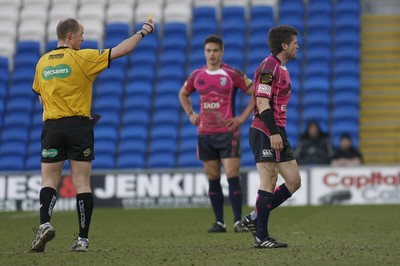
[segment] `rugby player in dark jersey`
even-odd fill
[[[288,70],[285,65],[290,60],[296,58],[296,53],[299,47],[297,40],[298,31],[290,26],[277,26],[270,29],[268,36],[268,44],[271,54],[261,62],[254,75],[254,94],[256,105],[254,112],[254,118],[250,126],[249,141],[254,154],[257,169],[260,179],[260,183],[256,201],[256,210],[242,219],[243,225],[247,227],[254,237],[254,248],[280,248],[287,247],[286,243],[281,243],[270,237],[268,230],[268,223],[271,210],[277,207],[290,197],[300,188],[301,180],[298,167],[293,150],[288,140],[285,128],[287,119],[286,112],[291,92],[291,82]],[[286,182],[276,187],[278,172]]]
[[[209,180],[209,196],[216,220],[208,232],[212,233],[219,232],[226,232],[226,226],[224,220],[223,209],[224,197],[220,183],[221,175],[221,162],[224,167],[229,186],[229,198],[232,205],[234,216],[234,232],[248,231],[241,223],[242,203],[242,192],[239,175],[240,161],[240,144],[239,127],[250,115],[254,107],[252,81],[245,76],[242,72],[222,62],[223,48],[223,40],[214,34],[205,39],[204,50],[207,65],[193,71],[179,92],[179,98],[182,106],[193,125],[198,126],[198,143],[197,150],[199,159],[203,161],[204,170]],[[242,114],[235,116],[235,97],[238,89],[250,96],[248,104]],[[189,96],[196,91],[200,94],[200,110],[198,114],[193,111]]]

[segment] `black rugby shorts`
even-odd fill
[[[70,159],[78,161],[92,161],[94,158],[94,141],[93,122],[87,117],[82,117],[74,116],[51,120],[46,120],[43,127],[41,139],[42,143],[42,147],[41,162],[45,163],[49,163],[63,161],[67,159]]]

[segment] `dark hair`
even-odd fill
[[[67,38],[67,34],[70,32],[71,32],[75,33],[79,31],[79,21],[73,18],[68,18],[64,20],[62,20],[60,21],[57,26],[56,30],[57,34],[57,38],[60,40],[64,40]]]
[[[286,25],[282,25],[280,26],[276,26],[270,29],[268,33],[268,46],[270,50],[273,55],[277,55],[282,52],[282,43],[289,44],[293,40],[293,36],[297,36],[298,32],[294,27]]]
[[[219,36],[215,35],[211,35],[207,37],[204,42],[204,46],[208,43],[217,43],[220,47],[222,51],[223,49],[223,42],[221,38]]]

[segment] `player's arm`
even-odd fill
[[[260,115],[260,118],[262,121],[267,127],[270,133],[270,136],[271,148],[275,150],[279,150],[283,149],[283,141],[281,136],[279,133],[279,129],[276,123],[273,112],[270,105],[270,99],[265,97],[257,97],[256,102]]]
[[[190,99],[190,93],[186,90],[185,85],[183,85],[179,92],[179,97],[180,103],[185,112],[189,118],[189,119],[193,125],[198,125],[200,121],[198,114],[195,113]]]
[[[141,30],[137,33],[131,36],[130,38],[126,39],[111,49],[110,59],[112,60],[123,56],[127,54],[132,51],[143,38],[147,35],[153,33],[154,29],[154,23],[153,21],[150,17],[143,25]]]

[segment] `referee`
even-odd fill
[[[76,252],[83,252],[88,251],[89,243],[88,233],[93,209],[93,198],[90,183],[91,169],[94,156],[94,136],[93,129],[94,123],[90,113],[92,100],[92,88],[95,78],[105,69],[109,67],[112,60],[126,55],[134,49],[140,41],[148,34],[153,33],[154,25],[151,17],[144,23],[141,30],[112,48],[103,50],[91,49],[80,49],[81,44],[84,40],[84,27],[77,19],[69,18],[59,22],[56,29],[58,41],[57,48],[43,55],[37,63],[33,86],[33,91],[39,95],[39,99],[43,107],[43,118],[44,124],[41,139],[41,159],[42,187],[40,191],[40,227],[35,231],[36,235],[30,247],[30,252],[43,252],[47,242],[52,240],[55,235],[55,230],[50,223],[51,215],[57,199],[57,190],[61,177],[64,161],[69,159],[73,183],[77,193],[76,199],[79,228],[79,235],[70,250]]]

